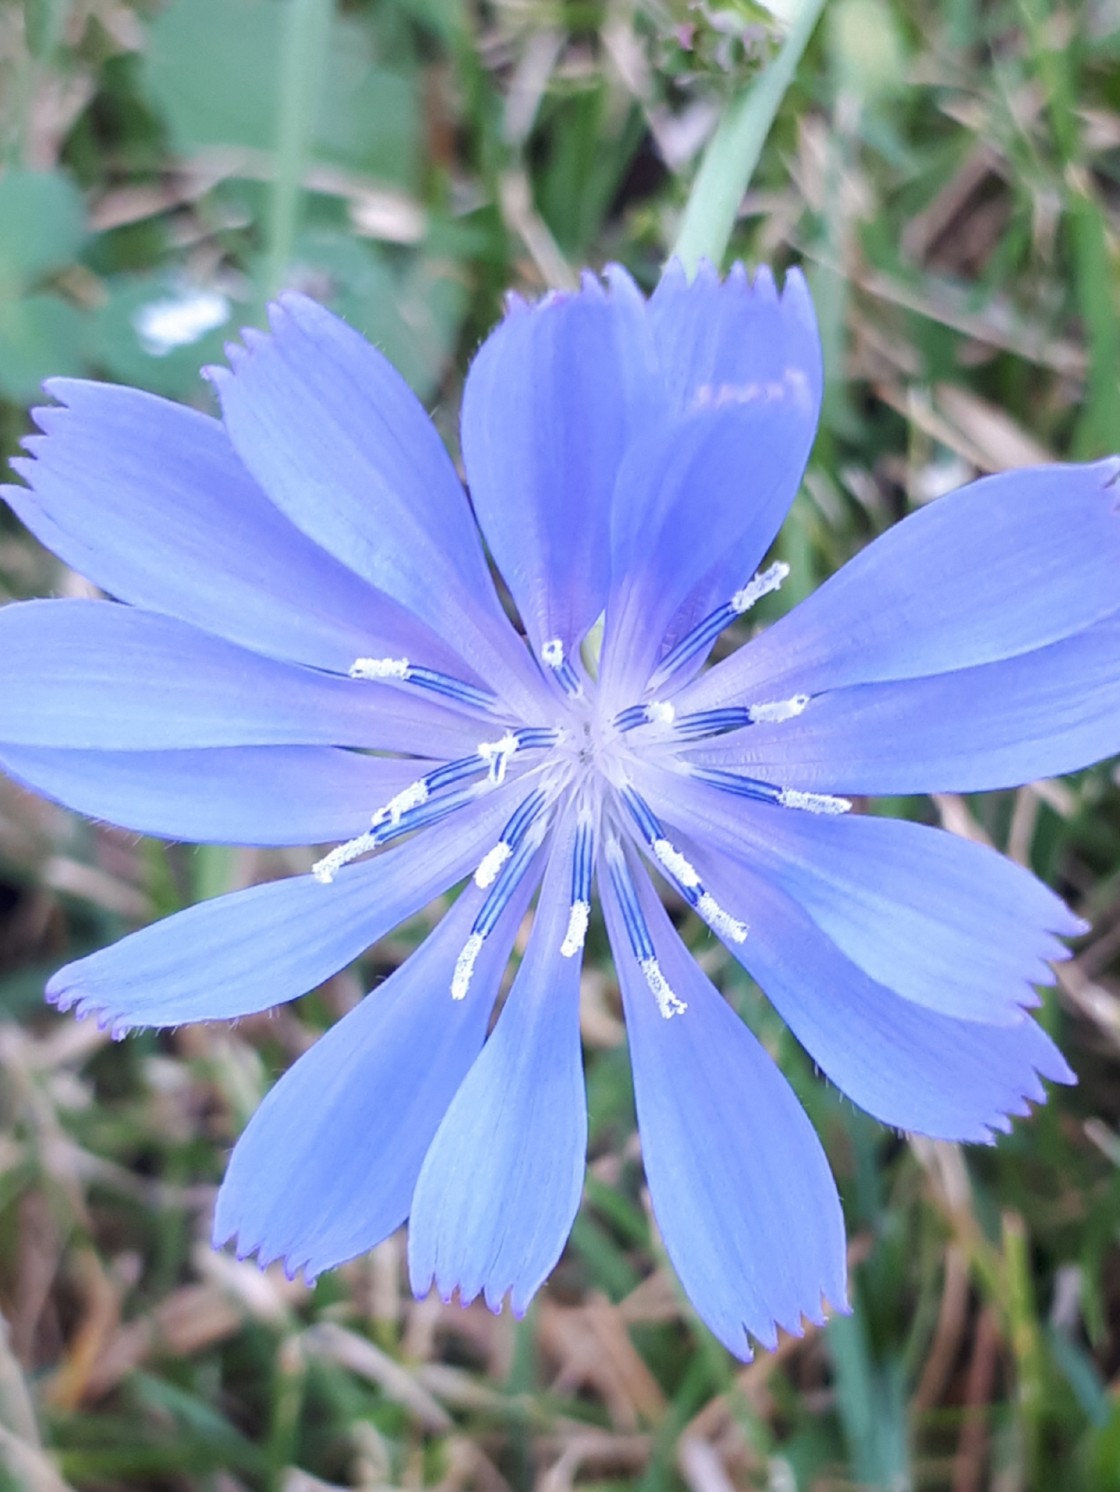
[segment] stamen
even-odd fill
[[[763,597],[778,589],[790,573],[790,566],[779,560],[757,575],[733,595],[729,602],[718,608],[694,627],[659,663],[650,681],[652,687],[657,687],[671,677],[678,669],[712,644],[726,626],[750,609]]]
[[[407,658],[396,659],[390,658],[375,659],[371,658],[358,658],[350,667],[349,676],[356,679],[385,680],[391,679],[401,681],[409,680],[410,664]]]
[[[338,871],[355,859],[378,847],[380,841],[376,832],[370,830],[334,848],[312,866],[312,874],[323,886],[331,883]]]
[[[395,826],[399,823],[405,813],[427,801],[429,796],[429,787],[425,779],[418,779],[396,795],[371,818],[374,828],[386,821]]]
[[[779,561],[758,574],[732,597],[730,604],[736,613],[741,615],[751,608],[763,597],[779,589],[790,574],[790,566],[784,562]]]
[[[312,866],[312,873],[324,885],[331,883],[339,870],[356,859],[417,829],[430,826],[449,816],[474,799],[475,789],[434,801],[424,800],[403,812],[394,820],[386,810],[380,810],[371,829],[336,847]]]
[[[545,806],[547,795],[540,789],[532,793],[520,804],[503,829],[499,842],[484,856],[475,873],[474,882],[481,889],[487,889],[494,882],[521,840]]]
[[[587,901],[572,902],[570,910],[568,926],[560,950],[562,957],[572,958],[584,948],[590,917],[590,906]]]
[[[696,889],[700,884],[699,875],[685,856],[674,847],[668,839],[662,837],[654,840],[651,846],[657,859],[674,879],[687,889]]]
[[[667,1019],[685,1012],[687,1005],[675,995],[664,976],[659,964],[649,931],[620,847],[616,841],[609,841],[606,848],[608,868],[612,884],[618,899],[631,949],[657,1002],[660,1013]]]
[[[687,901],[716,932],[738,943],[745,942],[749,930],[746,924],[731,916],[705,887],[698,872],[684,854],[677,849],[665,835],[659,820],[649,807],[633,789],[625,788],[622,795],[657,861],[678,887]]]
[[[852,807],[851,801],[843,797],[788,788],[780,788],[766,782],[725,771],[686,763],[685,767],[689,775],[700,781],[737,796],[799,810],[821,814],[838,815],[849,812]]]
[[[803,791],[794,789],[783,789],[778,798],[782,806],[817,814],[840,815],[849,812],[852,807],[851,801],[845,798],[827,794]]]
[[[490,782],[499,785],[504,782],[508,761],[520,749],[518,735],[510,731],[497,741],[480,743],[478,750],[478,758],[489,766],[488,778]]]
[[[748,925],[735,918],[724,909],[708,891],[703,890],[696,907],[699,914],[715,932],[737,943],[745,942],[749,933]]]
[[[562,957],[572,958],[583,949],[589,924],[592,881],[594,868],[594,829],[590,814],[585,810],[580,813],[573,849],[571,884],[571,900],[568,925],[560,950]]]
[[[672,725],[676,718],[675,708],[669,701],[654,701],[629,707],[614,717],[612,723],[617,730],[624,733],[646,724],[655,724]]]
[[[458,1000],[464,998],[468,992],[477,959],[485,941],[495,928],[547,833],[549,819],[541,814],[538,806],[528,820],[512,853],[502,867],[495,881],[490,887],[472,926],[470,934],[457,960],[451,984],[451,996]]]
[[[666,1019],[682,1014],[687,1010],[687,1004],[676,995],[667,982],[656,957],[641,960],[640,966],[648,984],[657,1002],[660,1013]]]
[[[750,709],[740,708],[724,708],[693,713],[679,718],[676,722],[675,730],[677,735],[692,739],[723,734],[749,726],[752,722]]]
[[[810,702],[810,696],[806,694],[798,694],[788,699],[757,704],[749,708],[750,723],[783,723],[802,714]]]
[[[541,661],[555,676],[567,695],[573,698],[581,697],[583,693],[583,684],[571,662],[566,658],[562,639],[557,637],[545,642],[541,649]]]
[[[407,658],[357,658],[348,671],[351,678],[385,682],[409,683],[455,702],[486,710],[493,710],[498,703],[497,697],[489,691],[476,687],[445,673],[412,664]]]
[[[474,873],[474,884],[481,889],[485,889],[492,885],[504,865],[512,854],[512,848],[506,841],[501,841],[487,852]]]
[[[478,957],[484,945],[484,939],[482,935],[472,932],[468,938],[457,959],[451,985],[452,999],[461,1000],[467,995]]]

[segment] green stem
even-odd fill
[[[722,263],[740,206],[771,126],[825,4],[825,0],[804,0],[778,54],[755,78],[743,94],[731,103],[707,148],[685,208],[673,253],[691,276],[704,258],[718,267]]]
[[[303,176],[317,123],[332,13],[332,0],[288,0],[278,79],[275,172],[267,217],[265,258],[261,276],[261,293],[266,300],[282,289],[291,263],[299,221]]]

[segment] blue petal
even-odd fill
[[[35,458],[11,463],[31,486],[0,489],[11,507],[44,544],[103,589],[121,600],[175,617],[259,652],[343,673],[358,656],[421,656],[429,665],[462,676],[466,670],[453,651],[399,605],[365,584],[349,569],[311,543],[266,497],[238,461],[221,422],[138,390],[71,380],[54,380],[47,389],[65,407],[37,409],[35,417],[44,434],[24,442]]]
[[[692,710],[866,683],[910,678],[990,663],[1047,647],[1120,610],[1120,458],[1089,465],[1048,467],[1011,472],[979,481],[916,512],[878,538],[784,618],[697,683],[681,697],[680,708]]]
[[[470,872],[495,841],[516,800],[506,789],[460,811],[455,817],[362,863],[343,868],[328,886],[308,875],[257,886],[197,904],[61,969],[47,984],[47,999],[82,1016],[91,1015],[115,1030],[232,1018],[264,1010],[302,995],[344,967],[377,940]]]
[[[579,1205],[585,1166],[587,1122],[579,1033],[579,959],[559,954],[568,924],[572,830],[559,833],[552,850],[529,943],[509,997],[493,1033],[450,1106],[421,1169],[412,1206],[409,1233],[409,1266],[413,1290],[421,1296],[434,1284],[446,1300],[457,1287],[464,1305],[483,1292],[490,1309],[499,1311],[508,1292],[514,1313],[520,1315],[561,1254]]]
[[[491,550],[514,599],[536,652],[556,638],[571,655],[605,606],[609,563],[608,538],[612,492],[623,453],[635,427],[640,387],[657,375],[642,300],[626,278],[617,278],[610,294],[589,277],[581,294],[556,293],[532,308],[516,302],[473,360],[464,389],[462,416],[463,452],[472,501]]]
[[[751,282],[741,264],[735,264],[723,282],[707,266],[690,280],[677,259],[670,262],[649,301],[648,314],[669,397],[681,411],[698,404],[719,402],[721,391],[756,383],[763,398],[768,385],[787,382],[789,369],[798,369],[805,378],[810,405],[819,407],[822,391],[821,353],[814,311],[804,278],[798,269],[788,271],[780,296],[769,268],[760,267]]]
[[[213,1231],[216,1247],[236,1237],[239,1256],[257,1252],[262,1265],[281,1257],[292,1276],[302,1267],[309,1278],[375,1246],[405,1220],[423,1157],[453,1096],[482,1046],[501,975],[533,888],[532,877],[525,879],[479,956],[469,997],[458,1002],[449,994],[453,969],[482,896],[470,887],[407,961],[319,1040],[272,1089],[236,1145],[218,1198]]]
[[[807,415],[794,396],[772,404],[748,402],[694,414],[633,446],[620,472],[612,515],[612,589],[607,611],[602,660],[603,685],[621,698],[641,692],[657,659],[687,631],[682,622],[702,619],[715,572],[722,576],[731,555],[737,578],[717,600],[722,604],[751,577],[772,542],[801,482],[808,446],[803,437]]]
[[[271,309],[272,337],[247,330],[244,349],[230,348],[233,371],[212,370],[229,435],[244,466],[292,522],[331,555],[428,624],[494,686],[507,687],[507,704],[521,703],[508,695],[517,678],[533,678],[524,651],[505,617],[491,580],[470,508],[447,452],[418,401],[391,365],[353,329],[305,297],[292,294]]]
[[[748,900],[737,891],[738,865],[753,867],[781,887],[865,974],[906,998],[952,1017],[1011,1024],[1039,1000],[1033,986],[1054,983],[1049,963],[1070,956],[1056,935],[1074,936],[1086,928],[1053,893],[1027,871],[987,847],[932,828],[900,820],[854,815],[832,818],[739,799],[679,777],[650,772],[640,782],[653,809],[697,848],[688,853],[717,899],[750,921]]]
[[[786,786],[838,794],[903,794],[944,791],[969,792],[1005,788],[1082,768],[1120,751],[1120,620],[1113,619],[1037,651],[995,663],[913,680],[852,686],[816,697],[799,717],[779,725],[759,724],[726,738],[726,744],[690,755],[711,765],[733,769]]]
[[[994,1131],[1010,1129],[1009,1116],[1029,1113],[1027,1101],[1044,1102],[1046,1095],[1038,1076],[1065,1083],[1075,1081],[1061,1054],[1029,1015],[1010,1025],[983,1024],[955,1019],[912,1003],[877,983],[853,964],[784,891],[741,866],[736,876],[744,906],[750,908],[751,930],[744,944],[727,944],[730,950],[756,980],[813,1059],[852,1101],[885,1123],[940,1139],[990,1142]]]
[[[0,741],[8,745],[107,750],[149,750],[252,745],[349,745],[455,757],[473,751],[488,727],[434,703],[379,683],[341,678],[259,656],[171,618],[112,603],[80,600],[15,603],[0,610]]]
[[[350,839],[368,828],[372,813],[424,773],[427,764],[414,758],[375,757],[331,747],[253,747],[163,751],[91,751],[87,750],[0,746],[0,768],[34,790],[81,813],[144,834],[204,843],[264,846],[310,844]]]
[[[763,400],[771,411],[781,407],[791,443],[791,465],[804,467],[815,435],[822,395],[822,361],[814,308],[804,279],[797,269],[788,271],[779,297],[769,268],[760,267],[751,283],[740,264],[735,264],[723,284],[713,272],[703,270],[690,282],[677,261],[671,262],[649,302],[649,319],[671,402],[679,411],[715,406],[748,396]],[[664,645],[666,651],[715,607],[724,602],[747,580],[761,557],[754,531],[746,527],[741,533],[728,529],[726,550],[689,595],[667,628]],[[755,454],[747,449],[738,463],[753,481]],[[697,489],[694,513],[703,513],[704,492]],[[753,503],[753,491],[748,485],[746,509]]]
[[[804,1112],[772,1060],[705,977],[679,939],[644,875],[634,877],[665,978],[688,1009],[664,1020],[630,949],[610,887],[603,894],[624,1002],[632,1059],[643,1157],[654,1213],[669,1257],[698,1313],[724,1345],[739,1358],[750,1359],[747,1333],[769,1348],[777,1345],[777,1326],[800,1336],[802,1317],[822,1322],[822,1294],[836,1308],[846,1310],[844,1225],[840,1205],[824,1152]]]

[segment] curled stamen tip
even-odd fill
[[[480,933],[471,933],[461,951],[456,962],[451,985],[451,994],[453,999],[462,1000],[468,993],[476,962],[485,941]]]
[[[562,640],[558,637],[546,641],[541,648],[541,659],[547,667],[556,670],[563,666],[565,659],[565,654]]]
[[[590,906],[588,902],[580,900],[571,905],[567,930],[560,949],[561,955],[566,958],[572,958],[583,949],[590,918]]]
[[[799,694],[785,700],[766,702],[750,706],[748,713],[751,723],[781,723],[800,716],[809,704],[811,697],[807,694]]]
[[[781,806],[819,814],[832,815],[839,815],[849,812],[852,807],[852,802],[844,797],[787,788],[780,792],[778,800]]]
[[[381,680],[393,679],[408,680],[411,662],[406,658],[359,658],[350,666],[349,677],[356,679]]]
[[[647,983],[657,1002],[660,1013],[666,1019],[682,1014],[687,1010],[687,1004],[674,993],[666,980],[658,960],[654,957],[641,959],[641,967]]]
[[[474,884],[480,889],[485,889],[492,885],[503,867],[512,855],[512,848],[506,841],[501,841],[487,852],[475,871]]]
[[[670,725],[676,720],[676,709],[670,701],[651,701],[646,706],[646,714],[648,722]]]
[[[496,741],[479,743],[477,752],[478,758],[489,765],[489,781],[499,785],[504,782],[508,760],[518,751],[520,743],[516,734],[508,730],[505,735]]]

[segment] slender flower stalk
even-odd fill
[[[629,1030],[646,1176],[664,1246],[699,1314],[736,1355],[846,1305],[842,1209],[819,1141],[780,1072],[691,957],[656,888],[691,910],[762,987],[816,1063],[855,1103],[891,1126],[949,1139],[987,1142],[1072,1073],[1029,1012],[1080,922],[1030,874],[991,851],[933,829],[855,812],[857,795],[998,789],[1081,767],[1120,747],[1120,460],[990,477],[923,508],[873,543],[807,600],[710,667],[712,647],[788,576],[767,554],[801,481],[820,411],[821,363],[813,310],[802,276],[669,270],[648,302],[620,269],[532,306],[516,299],[471,366],[462,407],[462,446],[471,502],[426,415],[389,365],[350,328],[304,297],[287,295],[211,376],[222,410],[215,419],[129,389],[55,380],[5,498],[29,529],[115,600],[27,601],[0,612],[0,767],[58,802],[141,832],[204,842],[319,845],[310,873],[206,901],[58,971],[48,998],[114,1031],[236,1017],[299,997],[453,887],[450,910],[408,960],[319,1041],[270,1092],[236,1146],[217,1203],[214,1240],[312,1277],[374,1246],[408,1218],[412,1285],[523,1311],[563,1251],[582,1191],[587,1127],[579,1032],[580,966],[601,904]],[[504,971],[530,907],[533,925],[497,1023],[489,1030]],[[484,541],[517,608],[512,624],[495,590]]]

